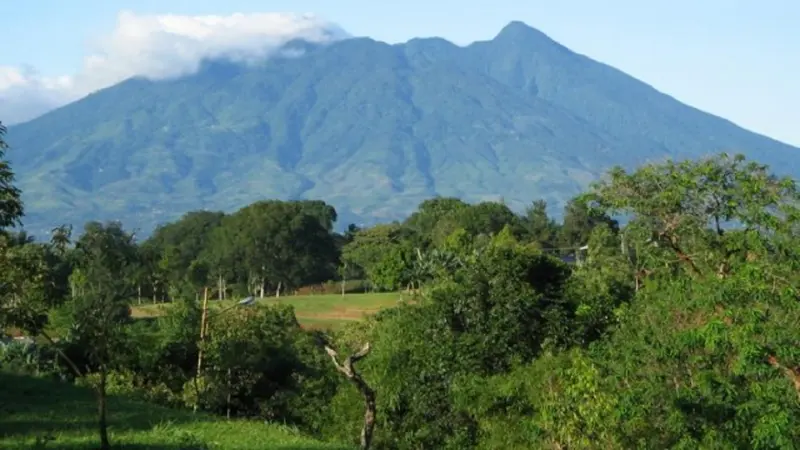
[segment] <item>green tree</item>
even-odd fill
[[[595,208],[591,208],[587,202],[583,197],[578,197],[570,200],[565,207],[563,221],[558,238],[560,247],[565,248],[575,248],[585,246],[592,231],[597,226],[603,224],[607,225],[611,230],[618,230],[618,223],[601,210]]]
[[[86,225],[84,233],[76,243],[76,261],[82,277],[78,295],[74,297],[70,305],[72,326],[70,332],[70,340],[83,348],[89,361],[96,367],[99,375],[97,383],[100,443],[102,449],[110,448],[107,427],[107,377],[121,356],[130,351],[123,326],[129,318],[128,300],[134,291],[129,278],[136,260],[136,249],[132,234],[128,233],[117,223],[103,224],[92,222]]]
[[[507,227],[512,234],[516,237],[521,237],[523,233],[523,225],[522,221],[507,205],[496,202],[482,202],[470,206],[461,210],[456,213],[457,228],[464,228],[471,236],[488,235],[494,235],[500,232]],[[449,230],[442,237],[449,235],[455,228]]]
[[[252,204],[238,211],[224,226],[234,228],[230,235],[234,241],[234,245],[241,256],[243,265],[248,277],[250,287],[262,297],[268,284],[275,288],[276,296],[280,295],[281,290],[298,286],[304,283],[312,283],[324,281],[333,278],[339,256],[333,236],[323,225],[319,218],[308,214],[301,203],[273,201],[264,201]]]
[[[353,232],[350,242],[344,245],[341,254],[342,261],[347,264],[350,270],[358,270],[362,276],[374,273],[375,268],[385,256],[388,249],[402,244],[407,238],[406,230],[400,224],[380,224],[372,227],[358,230]]]
[[[557,237],[559,230],[559,225],[547,215],[547,203],[543,200],[535,200],[531,206],[526,209],[523,219],[523,225],[525,229],[528,240],[536,243],[542,248],[552,248],[557,246]]]
[[[320,351],[314,348],[314,340],[300,329],[292,307],[283,305],[270,307],[258,306],[233,309],[217,316],[211,315],[209,334],[204,347],[206,358],[201,383],[203,387],[200,403],[205,408],[232,416],[247,416],[298,424],[303,424],[316,415],[332,394],[336,379]],[[192,401],[195,390],[189,381],[185,391],[187,400]]]
[[[457,213],[469,207],[469,205],[458,198],[448,197],[437,197],[422,202],[414,213],[405,221],[403,225],[413,232],[416,240],[414,245],[423,249],[450,234],[454,229],[458,227],[455,217]]]
[[[14,240],[7,231],[8,227],[20,225],[23,214],[23,204],[21,198],[21,191],[14,185],[15,177],[9,162],[5,158],[5,153],[8,147],[4,139],[6,129],[0,121],[0,275],[0,313],[0,325],[6,325],[12,319],[8,316],[14,314],[10,308],[14,308],[14,304],[8,305],[20,296],[13,283],[7,279],[10,273],[17,271],[8,253],[10,247],[14,246]]]
[[[193,211],[184,215],[177,221],[158,227],[148,241],[143,243],[142,247],[150,247],[146,250],[158,252],[161,271],[166,283],[179,291],[186,285],[190,269],[201,258],[201,254],[210,246],[210,241],[213,231],[220,226],[225,216],[222,212],[202,211]],[[194,280],[204,284],[207,280]],[[196,272],[192,278],[196,277]]]
[[[782,283],[781,279],[794,277],[793,273],[798,266],[797,248],[794,243],[797,233],[798,202],[800,198],[794,180],[778,178],[771,174],[766,166],[746,161],[744,157],[721,155],[696,161],[669,162],[645,166],[631,173],[618,168],[611,171],[608,180],[597,184],[584,198],[597,211],[628,215],[630,220],[625,233],[626,245],[637,250],[636,258],[648,272],[671,275],[678,271],[697,277],[726,276],[738,266],[766,263],[783,254],[782,265],[772,267],[775,282]]]
[[[408,286],[412,281],[412,272],[415,257],[412,250],[407,246],[397,245],[393,245],[384,249],[380,260],[368,271],[368,276],[371,282],[380,290],[393,291]]]
[[[222,300],[226,297],[228,290],[228,282],[236,280],[243,270],[242,263],[244,259],[243,255],[244,249],[240,247],[237,240],[240,232],[240,221],[238,217],[229,215],[224,218],[220,226],[214,229],[210,234],[208,244],[198,258],[206,268],[209,283],[215,281],[218,299]]]
[[[9,227],[21,224],[21,219],[23,215],[23,204],[21,198],[21,192],[18,188],[14,186],[15,176],[10,164],[5,158],[5,153],[8,148],[8,146],[4,139],[7,130],[0,121],[0,232]]]
[[[330,233],[333,233],[334,225],[338,218],[337,213],[334,207],[321,200],[302,200],[293,202],[292,203],[298,206],[300,211],[317,219],[323,228]]]

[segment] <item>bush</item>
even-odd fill
[[[59,365],[56,352],[51,348],[47,346],[41,346],[28,342],[13,340],[0,343],[0,369],[7,372],[23,375],[44,376],[61,376],[65,374]]]

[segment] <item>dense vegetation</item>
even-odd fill
[[[127,227],[148,235],[159,224],[175,220],[185,211],[207,209],[231,212],[262,199],[320,199],[336,207],[342,223],[371,224],[405,219],[421,201],[438,196],[462,198],[470,203],[501,198],[516,212],[522,212],[533,198],[546,199],[555,217],[570,199],[614,164],[631,170],[647,161],[696,158],[719,151],[740,151],[786,174],[800,175],[797,149],[747,131],[721,119],[692,108],[615,69],[577,54],[522,23],[511,23],[492,40],[459,47],[440,38],[415,39],[395,46],[361,37],[319,47],[309,44],[303,57],[273,58],[261,64],[242,66],[224,61],[209,61],[194,75],[165,81],[131,79],[9,130],[8,140],[18,150],[12,157],[28,206],[26,228],[39,236],[62,222],[81,224],[91,220],[121,220]]]
[[[712,158],[646,165],[632,172],[616,169],[585,193],[570,201],[559,224],[547,216],[545,201],[535,201],[523,216],[496,202],[468,204],[454,198],[426,199],[405,221],[335,233],[336,210],[322,201],[259,201],[231,214],[197,211],[160,228],[142,242],[118,223],[89,223],[75,239],[66,225],[55,229],[49,242],[37,242],[12,228],[24,216],[9,164],[0,164],[0,319],[5,327],[18,329],[41,340],[33,351],[6,346],[1,359],[3,372],[62,379],[97,391],[97,438],[103,447],[133,441],[115,411],[126,397],[196,414],[199,421],[209,416],[286,424],[325,441],[356,444],[374,428],[373,448],[395,449],[600,448],[760,449],[791,448],[800,440],[800,342],[798,289],[800,257],[800,198],[793,180],[772,177],[766,166],[722,154]],[[366,289],[413,291],[414,299],[331,333],[301,329],[290,304],[267,306],[247,300],[203,314],[201,298],[287,296],[298,287],[330,280],[362,280]],[[147,301],[172,303],[165,316],[149,320],[132,320],[130,306]],[[21,415],[1,399],[0,430],[8,436]],[[196,434],[192,445],[235,449],[223,436],[209,441]],[[28,389],[52,389],[44,382]]]

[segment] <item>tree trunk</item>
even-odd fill
[[[51,336],[43,330],[39,330],[39,334],[40,334],[50,343],[57,353],[59,355],[60,355],[73,371],[76,378],[82,376],[81,371],[68,355],[59,347]]]
[[[221,273],[218,277],[217,283],[218,293],[218,300],[222,301],[224,298],[224,292],[225,286],[224,288],[224,283]]]
[[[276,289],[275,293],[275,297],[278,298],[280,297],[280,293],[282,284],[282,282],[279,282]]]
[[[141,284],[137,284],[137,300],[139,305],[143,304],[142,303],[142,289]]]
[[[227,386],[226,409],[226,416],[228,420],[230,420],[231,414],[231,384],[232,386],[231,379],[231,370],[229,367],[227,374]]]
[[[100,444],[100,450],[110,450],[111,447],[108,439],[107,420],[107,414],[106,381],[107,374],[105,365],[101,365],[100,372],[100,378],[98,388],[98,404],[99,422]]]
[[[368,342],[360,351],[350,356],[341,364],[337,361],[337,352],[330,347],[326,345],[325,350],[330,356],[338,371],[345,375],[346,378],[352,382],[364,398],[365,406],[364,422],[360,437],[360,445],[362,450],[369,450],[373,439],[376,414],[376,393],[363,379],[355,370],[354,363],[363,358],[370,352],[371,348]]]
[[[262,277],[260,281],[259,294],[259,296],[262,300],[265,296],[265,281],[263,277]]]

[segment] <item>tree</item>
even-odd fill
[[[370,276],[375,273],[375,269],[391,248],[402,244],[406,239],[405,229],[400,224],[380,224],[372,227],[359,230],[353,232],[351,240],[343,246],[341,256],[343,263],[347,264],[348,269],[363,275]]]
[[[498,202],[482,202],[470,206],[459,211],[455,215],[457,226],[449,230],[441,237],[445,237],[458,228],[464,228],[471,236],[488,235],[494,235],[500,232],[507,226],[514,236],[521,236],[523,231],[522,222],[518,216],[506,205]]]
[[[123,325],[129,318],[128,300],[134,291],[129,277],[136,262],[136,249],[132,234],[126,233],[118,223],[103,224],[92,222],[86,225],[84,233],[76,244],[76,262],[82,276],[79,292],[73,299],[71,305],[72,326],[70,331],[71,339],[86,351],[88,359],[99,371],[99,379],[97,385],[100,444],[102,449],[110,449],[107,428],[107,413],[106,386],[107,376],[120,355],[126,354],[126,343]]]
[[[6,129],[0,121],[0,273],[8,273],[14,270],[7,254],[9,248],[14,245],[14,241],[5,229],[21,224],[21,219],[23,215],[23,204],[21,198],[21,191],[13,185],[15,178],[10,165],[5,158],[5,151],[9,148],[4,139]],[[9,319],[8,302],[20,293],[14,291],[12,284],[0,277],[0,325],[5,325]]]
[[[525,212],[523,222],[528,240],[538,243],[541,248],[552,248],[557,245],[556,240],[559,229],[559,225],[546,214],[547,203],[543,200],[535,200],[532,204]]]
[[[185,214],[177,221],[158,227],[151,238],[141,246],[146,248],[145,254],[149,257],[151,252],[155,252],[158,256],[160,263],[159,267],[168,286],[166,291],[175,290],[179,291],[186,283],[190,268],[197,263],[205,249],[209,247],[212,234],[221,224],[225,216],[223,212],[201,211],[194,211]],[[201,285],[209,280],[195,280]],[[192,275],[194,279],[196,273]]]
[[[324,229],[326,229],[329,233],[333,233],[334,225],[338,218],[337,213],[334,207],[321,200],[302,200],[302,201],[291,202],[300,208],[298,209],[303,213],[316,218]]]
[[[315,389],[305,383],[325,362],[314,348],[313,343],[299,327],[292,307],[287,305],[265,306],[256,305],[246,308],[237,308],[215,315],[211,313],[207,338],[202,345],[206,361],[201,377],[202,397],[194,399],[195,390],[190,381],[185,387],[186,399],[229,416],[253,416],[268,420],[284,420],[288,422],[302,422],[304,418],[295,416],[291,410],[296,400],[305,395],[303,388]],[[317,356],[308,358],[313,352]]]
[[[592,191],[582,198],[595,211],[626,215],[631,218],[623,235],[626,246],[638,249],[636,257],[649,273],[672,275],[677,271],[697,277],[726,277],[736,266],[760,264],[782,258],[782,264],[771,266],[774,281],[782,283],[781,279],[793,278],[798,265],[798,251],[795,241],[797,237],[800,195],[793,180],[772,176],[766,166],[746,161],[742,155],[733,156],[721,155],[696,161],[669,162],[648,165],[629,173],[620,168],[612,169],[607,180],[595,184]]]
[[[577,197],[569,201],[565,207],[562,227],[559,231],[559,245],[564,248],[574,248],[584,246],[587,242],[592,231],[598,225],[605,224],[613,231],[618,230],[618,223],[602,210],[595,208],[591,208],[584,197]]]
[[[275,288],[276,296],[279,296],[282,289],[298,286],[302,283],[314,283],[333,278],[339,254],[333,236],[323,224],[318,216],[308,215],[303,204],[294,202],[264,201],[252,204],[240,210],[232,216],[232,220],[225,222],[224,226],[232,229],[228,235],[233,238],[233,244],[241,256],[243,267],[246,271],[250,287],[262,297],[268,284]]]
[[[7,130],[0,121],[0,233],[6,228],[21,224],[21,219],[23,215],[23,204],[21,198],[21,191],[14,186],[15,177],[9,162],[5,158],[5,152],[9,148],[4,139]]]
[[[469,205],[458,198],[450,197],[439,197],[423,201],[418,207],[416,211],[402,224],[414,233],[416,239],[415,246],[420,247],[425,250],[427,246],[432,245],[437,240],[437,236],[442,239],[453,231],[458,225],[455,220],[455,215],[460,211],[469,207]]]
[[[220,226],[215,228],[209,235],[208,244],[199,257],[206,269],[209,279],[215,280],[218,299],[222,300],[226,297],[228,289],[228,282],[236,279],[243,269],[242,265],[244,248],[238,246],[240,220],[238,216],[230,215],[224,218]]]

